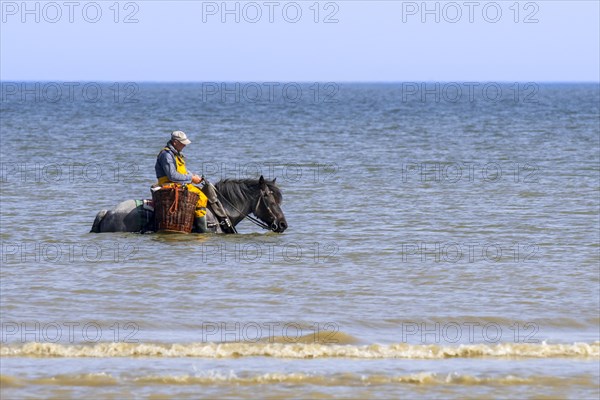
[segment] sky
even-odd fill
[[[450,81],[600,82],[600,1],[469,1],[270,1],[115,1],[19,1],[0,1],[0,80],[5,81],[210,81],[331,81],[335,82]]]

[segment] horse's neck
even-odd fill
[[[254,197],[246,201],[241,204],[233,200],[220,198],[220,200],[226,211],[230,219],[231,223],[235,226],[245,218],[245,216],[253,212],[253,205],[256,200]]]

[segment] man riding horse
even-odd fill
[[[158,186],[177,185],[186,185],[187,189],[200,195],[195,207],[194,232],[201,233],[237,233],[236,225],[246,219],[265,229],[280,233],[284,232],[288,226],[281,207],[282,195],[274,180],[268,181],[261,175],[259,179],[228,179],[222,180],[213,185],[204,178],[189,172],[185,165],[185,160],[181,152],[185,146],[191,142],[183,132],[175,131],[164,149],[158,154],[155,169],[158,180]],[[125,200],[112,209],[104,209],[98,212],[91,228],[91,232],[148,232],[154,230],[154,209],[146,207],[147,200]],[[200,184],[204,180],[204,185],[202,191],[192,184]],[[207,203],[209,207],[207,216]]]
[[[158,155],[155,166],[156,177],[160,186],[167,186],[175,184],[185,185],[190,192],[197,193],[199,197],[195,207],[194,229],[193,231],[197,233],[208,233],[206,217],[207,197],[198,187],[192,185],[202,183],[203,177],[190,173],[186,168],[185,163],[185,159],[182,153],[183,148],[191,143],[184,132],[180,131],[174,131],[171,135],[171,139]]]

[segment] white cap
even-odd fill
[[[181,131],[174,131],[173,133],[172,131],[171,138],[172,140],[176,140],[180,142],[185,145],[189,145],[191,142],[187,137],[185,133]]]

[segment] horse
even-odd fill
[[[262,174],[259,179],[226,179],[218,182],[213,186],[207,182],[202,190],[209,198],[209,204],[213,195],[209,188],[216,188],[216,195],[231,223],[234,227],[247,217],[260,226],[278,233],[283,233],[288,227],[285,217],[281,209],[282,197],[281,191],[275,184],[276,178],[271,181],[265,180]],[[111,232],[136,232],[145,233],[154,231],[154,212],[152,207],[146,207],[150,200],[127,200],[120,203],[114,208],[110,210],[101,210],[96,216],[90,232],[94,233]],[[226,233],[212,209],[209,207],[206,214],[209,230],[214,233]],[[258,220],[248,216],[251,212]]]

